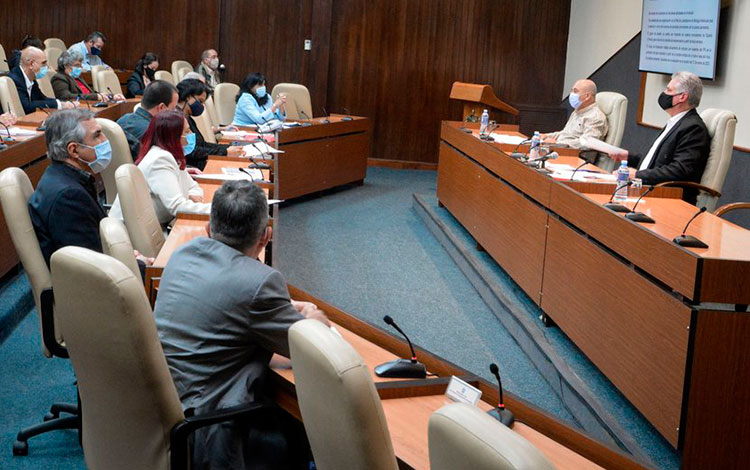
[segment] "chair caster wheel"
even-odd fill
[[[542,312],[539,317],[545,327],[547,328],[551,327],[556,326],[555,322],[546,314]]]
[[[28,453],[28,442],[24,441],[18,441],[18,440],[14,442],[13,449],[13,455],[16,456],[26,456]]]
[[[50,412],[44,415],[43,420],[45,422],[59,418],[56,415]]]

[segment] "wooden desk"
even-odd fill
[[[692,439],[697,439],[704,419],[718,424],[711,442],[740,442],[742,434],[736,417],[704,407],[688,412],[691,395],[709,390],[713,381],[737,381],[750,389],[750,375],[737,372],[735,366],[708,374],[706,370],[694,368],[697,358],[716,356],[715,343],[697,350],[696,333],[711,336],[722,329],[721,319],[750,322],[750,314],[738,320],[730,315],[735,303],[750,304],[750,232],[710,214],[701,214],[688,231],[710,244],[708,249],[685,249],[671,242],[697,208],[677,199],[645,197],[638,209],[657,219],[655,224],[638,224],[602,207],[610,195],[581,193],[572,182],[556,181],[509,158],[505,152],[458,130],[459,123],[442,123],[437,193],[439,200],[535,302],[542,308],[675,448],[682,449],[699,447]],[[722,350],[729,365],[750,354],[750,341],[725,345]],[[734,404],[728,397],[725,405],[746,422],[750,421],[750,406]],[[710,312],[704,302],[716,302],[724,315],[712,316],[713,322],[700,320]],[[683,468],[691,468],[696,455],[684,454]],[[718,452],[713,458],[726,462]]]
[[[273,162],[276,181],[278,188],[277,199],[290,199],[350,183],[363,182],[366,175],[367,159],[370,153],[371,123],[368,118],[355,117],[350,121],[343,121],[341,115],[330,115],[328,124],[323,124],[323,118],[309,119],[310,126],[285,129],[277,133],[278,149],[286,153],[276,154]],[[225,144],[230,141],[222,140]]]

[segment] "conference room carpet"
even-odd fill
[[[483,302],[468,280],[412,209],[413,193],[435,195],[436,172],[369,168],[364,186],[351,186],[287,203],[281,208],[276,247],[277,267],[285,274],[289,282],[373,324],[382,325],[383,314],[391,315],[410,336],[413,342],[489,380],[488,363],[495,362],[499,365],[505,388],[565,421],[577,426],[574,418],[494,314]],[[0,469],[81,469],[85,467],[75,431],[58,431],[31,439],[29,456],[11,457],[12,444],[19,429],[39,422],[52,402],[75,400],[74,376],[69,361],[42,357],[36,314],[33,310],[28,284],[24,276],[17,276],[0,285],[0,305],[18,317],[31,311],[0,345],[0,369],[3,375],[0,390]],[[634,431],[653,460],[661,468],[678,468],[676,457],[649,429]],[[645,426],[629,405],[616,401],[618,394],[604,389],[602,399],[621,414],[628,427]],[[589,366],[574,347],[560,352],[583,370]],[[7,330],[0,323],[0,341]],[[596,371],[588,370],[587,375],[596,375]],[[552,335],[565,336],[553,330]]]

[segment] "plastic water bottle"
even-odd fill
[[[623,160],[618,170],[617,175],[617,190],[614,195],[613,200],[618,201],[626,201],[628,196],[628,188],[626,184],[628,180],[629,176],[629,170],[627,165],[627,161]]]
[[[480,135],[485,135],[486,132],[489,124],[489,114],[487,109],[484,109],[484,110],[481,117],[480,126]]]
[[[538,158],[539,154],[539,148],[541,144],[541,139],[539,131],[535,131],[532,137],[531,143],[529,151],[529,159],[533,160],[534,159]]]

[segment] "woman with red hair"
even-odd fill
[[[159,222],[164,226],[168,225],[179,212],[210,213],[210,203],[203,203],[203,191],[187,172],[185,155],[193,151],[195,144],[195,136],[191,131],[183,113],[172,110],[161,112],[154,117],[142,138],[140,151],[135,163],[143,174],[148,184],[153,205]],[[118,195],[108,215],[123,219]]]

